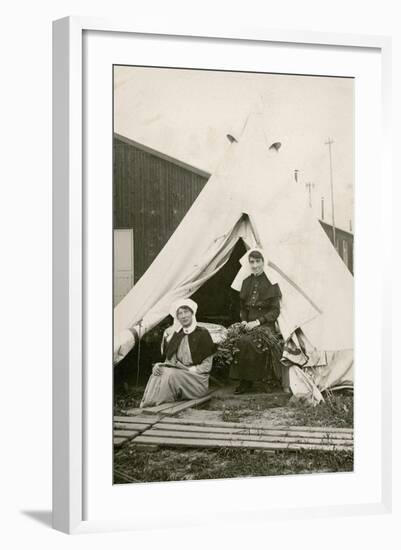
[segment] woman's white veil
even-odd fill
[[[231,285],[234,290],[239,291],[241,290],[242,283],[248,276],[252,274],[252,272],[249,261],[249,256],[252,252],[257,251],[263,256],[264,260],[264,271],[266,274],[267,259],[265,253],[263,249],[258,247],[255,247],[250,249],[241,257],[239,261],[240,261],[241,267]]]
[[[196,302],[188,298],[189,299],[181,299],[174,302],[170,308],[169,314],[174,318],[173,328],[172,332],[179,332],[183,328],[177,317],[177,312],[180,307],[187,307],[193,311],[193,316],[191,325],[183,330],[187,334],[191,333],[195,329],[197,325],[196,314],[198,307]]]

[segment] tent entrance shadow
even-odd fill
[[[226,327],[240,320],[239,292],[232,289],[231,285],[241,266],[239,260],[245,254],[247,249],[243,240],[239,238],[236,243],[229,258],[222,268],[199,288],[191,297],[198,304],[197,321],[220,324]],[[144,336],[141,341],[139,382],[140,386],[144,385],[151,373],[152,363],[161,360],[160,348],[163,332],[172,322],[171,316],[167,316]],[[132,387],[136,385],[139,346],[135,346],[122,360],[114,371],[114,387],[117,392],[123,392],[126,385]]]
[[[239,293],[232,289],[231,285],[241,266],[239,260],[246,253],[246,249],[243,239],[239,238],[234,247],[228,260],[223,267],[197,290],[191,297],[198,305],[197,320],[201,322],[216,323],[226,327],[235,322],[240,321]]]

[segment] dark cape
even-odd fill
[[[198,365],[207,357],[215,353],[216,347],[212,339],[208,330],[202,327],[197,326],[194,331],[188,334],[188,341],[191,354],[194,365]],[[180,343],[185,335],[184,331],[182,329],[178,332],[175,331],[167,346],[166,353],[166,359],[169,360],[177,350]]]
[[[279,285],[271,283],[264,272],[260,276],[251,275],[244,280],[241,287],[240,296],[240,312],[241,320],[249,322],[258,319],[262,325],[269,324],[274,325],[280,313],[280,303],[281,293]]]
[[[242,321],[249,322],[259,320],[260,326],[241,336],[238,341],[238,352],[230,369],[230,378],[252,381],[274,378],[281,379],[282,375],[280,360],[282,352],[281,337],[276,322],[280,312],[280,306],[281,292],[278,284],[272,284],[264,272],[258,276],[252,274],[243,281],[240,293],[240,316]],[[276,339],[280,341],[280,345],[274,345],[267,351],[260,351],[255,343],[255,334],[259,331],[269,332]]]

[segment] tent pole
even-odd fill
[[[136,386],[137,387],[138,387],[139,381],[140,360],[141,344],[141,330],[142,320],[140,320],[138,324],[138,340],[139,338],[138,345],[137,364]]]
[[[334,143],[334,139],[328,138],[328,141],[324,143],[328,146],[329,150],[330,172],[331,199],[332,207],[332,226],[333,244],[335,248],[336,246],[336,229],[335,225],[334,202],[334,188],[333,179],[332,156],[332,144]]]

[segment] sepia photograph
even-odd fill
[[[119,484],[347,472],[353,471],[354,327],[354,78],[344,77],[115,65],[113,69],[113,198],[113,362],[113,482]]]

